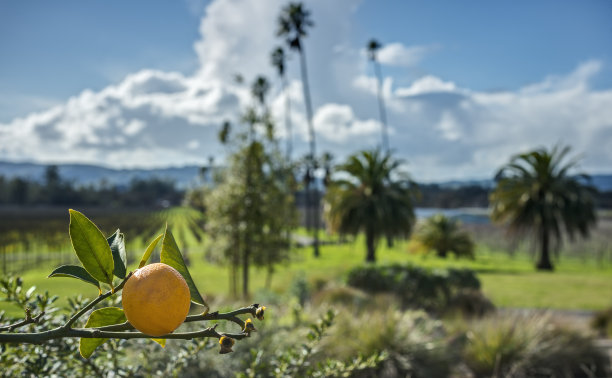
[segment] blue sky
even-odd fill
[[[612,119],[607,109],[612,105],[612,64],[612,1],[435,1],[313,0],[304,2],[312,11],[316,25],[305,45],[311,70],[316,127],[320,128],[322,148],[331,150],[339,159],[358,149],[376,145],[378,121],[372,90],[372,71],[360,50],[368,39],[375,36],[389,48],[381,54],[394,150],[411,162],[414,174],[425,180],[486,177],[514,151],[557,143],[572,143],[577,153],[586,153],[584,168],[592,172],[612,172]],[[246,90],[229,81],[232,73],[241,72],[249,79],[261,72],[274,79],[266,58],[275,43],[273,23],[284,0],[153,1],[40,1],[3,1],[0,10],[0,159],[50,162],[79,161],[115,166],[159,166],[205,162],[207,155],[223,155],[213,135],[221,119],[233,116],[247,100]],[[290,61],[291,88],[289,94],[295,103],[296,143],[299,154],[306,146],[297,59]],[[273,109],[282,121],[282,93],[276,89],[272,97]],[[108,144],[108,134],[117,140]],[[499,136],[510,129],[510,137]]]

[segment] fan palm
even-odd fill
[[[360,232],[365,232],[367,253],[366,262],[376,262],[375,254],[377,242],[380,238],[388,235],[405,237],[409,235],[415,220],[413,205],[413,199],[415,191],[415,185],[400,168],[402,161],[395,159],[388,153],[383,153],[377,149],[372,151],[363,151],[349,157],[346,163],[338,167],[338,174],[347,178],[333,181],[327,196],[328,211],[327,216],[331,228],[343,234],[350,234],[354,235]]]
[[[590,228],[596,224],[596,217],[594,205],[594,195],[596,190],[589,183],[589,177],[585,175],[570,175],[569,172],[577,163],[576,159],[567,161],[566,157],[570,150],[569,146],[561,148],[557,146],[550,151],[543,148],[514,156],[509,163],[501,168],[496,176],[497,186],[490,196],[492,208],[492,220],[496,222],[507,223],[511,230],[524,234],[531,234],[539,244],[539,257],[536,266],[537,270],[554,270],[550,257],[551,242],[556,242],[557,247],[561,244],[564,232],[571,240],[577,233],[584,237],[588,237]]]
[[[386,113],[383,96],[382,95],[382,76],[381,72],[380,65],[377,59],[377,52],[382,46],[376,39],[372,39],[367,43],[368,59],[372,62],[375,72],[377,79],[377,93],[379,109],[380,118],[382,126],[382,147],[385,151],[389,151],[389,145],[387,131],[387,126]]]
[[[415,234],[415,238],[424,246],[429,250],[434,250],[439,257],[446,258],[448,254],[452,252],[458,257],[465,257],[474,258],[474,243],[469,234],[465,231],[461,230],[459,222],[452,218],[447,217],[441,214],[437,214],[429,218],[416,229]]]
[[[282,8],[278,21],[277,36],[284,38],[289,48],[298,52],[300,57],[300,62],[303,92],[307,118],[309,134],[310,154],[313,162],[316,158],[316,150],[315,133],[312,121],[313,115],[309,87],[306,59],[304,47],[302,41],[307,35],[307,29],[315,25],[311,18],[311,12],[299,3],[290,3]],[[307,195],[308,208],[312,207],[314,211],[314,241],[313,245],[315,258],[319,256],[319,247],[318,232],[320,219],[319,212],[319,206],[318,191],[307,188],[308,197]],[[312,165],[311,170],[316,169]]]

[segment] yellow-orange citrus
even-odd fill
[[[178,271],[166,264],[160,263],[153,263],[145,266],[135,271],[126,283],[123,289],[122,302],[125,314],[129,322],[138,330],[150,336],[159,336],[170,333],[183,323],[188,313],[190,304],[190,294],[188,285]]]

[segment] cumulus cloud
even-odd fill
[[[314,117],[313,121],[315,132],[323,138],[336,143],[344,143],[353,138],[368,137],[379,132],[381,127],[380,122],[371,119],[365,120],[357,119],[351,107],[347,105],[335,104],[331,103],[320,107]]]
[[[200,60],[200,68],[191,75],[145,69],[99,91],[85,91],[72,97],[65,103],[0,124],[0,159],[98,163],[114,166],[163,166],[203,162],[211,155],[221,158],[223,153],[216,136],[223,119],[238,121],[240,109],[251,102],[248,87],[234,83],[233,76],[242,73],[249,83],[259,73],[267,74],[273,84],[270,102],[280,136],[285,139],[285,94],[289,95],[295,156],[307,153],[308,128],[304,111],[298,61],[294,54],[289,62],[290,87],[283,94],[269,65],[269,52],[280,41],[274,37],[276,12],[286,2],[279,0],[215,0],[208,5],[200,27],[201,37],[193,46]],[[592,89],[590,84],[603,67],[602,61],[585,61],[572,72],[555,74],[513,91],[485,92],[459,86],[449,78],[441,78],[432,73],[418,78],[408,85],[398,87],[391,76],[384,77],[382,93],[387,107],[391,147],[409,163],[409,169],[417,181],[489,177],[513,154],[526,149],[558,143],[571,144],[577,153],[585,153],[583,168],[593,171],[609,171],[612,161],[612,89]],[[376,98],[376,78],[367,75],[367,62],[360,49],[350,45],[352,11],[359,4],[359,0],[309,1],[317,25],[305,43],[315,112],[314,121],[319,151],[331,151],[339,161],[357,149],[378,147],[381,139]],[[406,66],[418,64],[432,51],[433,46],[409,47],[393,42],[380,50],[379,59],[384,64]]]
[[[388,65],[410,67],[417,65],[425,58],[425,56],[439,48],[433,45],[406,46],[398,42],[394,43],[386,44],[378,51],[377,58],[380,63]]]

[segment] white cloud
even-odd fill
[[[406,46],[398,42],[386,44],[378,51],[377,58],[380,63],[388,65],[410,67],[417,65],[429,54],[437,49],[437,46],[432,45],[426,46]]]
[[[446,82],[434,76],[428,75],[413,82],[411,86],[407,88],[398,88],[395,92],[396,95],[401,97],[408,96],[412,96],[426,93],[437,92],[453,92],[457,90],[456,85],[452,82]]]
[[[203,162],[210,155],[221,158],[224,152],[217,140],[218,127],[224,119],[237,120],[240,109],[250,102],[248,88],[234,84],[233,75],[241,72],[249,83],[257,73],[267,74],[273,84],[270,102],[280,136],[285,137],[284,99],[268,62],[270,50],[279,42],[274,35],[277,11],[286,2],[279,0],[215,0],[208,6],[200,28],[203,37],[194,44],[202,66],[192,75],[152,70],[139,71],[99,91],[83,91],[62,104],[0,124],[0,159],[98,163],[120,167],[133,166],[163,166]],[[612,89],[592,89],[589,84],[603,67],[600,61],[586,61],[572,72],[548,77],[517,90],[491,93],[458,86],[449,78],[442,79],[434,74],[424,75],[408,86],[394,87],[393,77],[384,77],[383,93],[387,109],[392,148],[409,163],[415,180],[441,180],[471,177],[491,177],[497,168],[518,151],[559,142],[571,144],[577,153],[585,153],[584,168],[593,171],[609,171],[612,161]],[[331,151],[339,161],[358,149],[376,147],[381,140],[376,97],[376,79],[367,76],[367,59],[360,54],[361,48],[350,46],[351,12],[359,0],[309,1],[316,24],[305,44],[308,61],[319,152]],[[289,62],[291,113],[295,157],[307,152],[308,130],[303,104],[298,59],[294,55]],[[378,54],[382,63],[398,65],[413,65],[425,58],[431,47],[406,47],[400,44],[389,44]]]
[[[347,105],[335,104],[331,103],[320,107],[314,117],[313,122],[316,133],[327,140],[338,143],[348,142],[350,138],[355,138],[367,136],[372,136],[376,133],[380,132],[381,127],[380,122],[373,120],[360,120],[356,118],[351,107]]]

